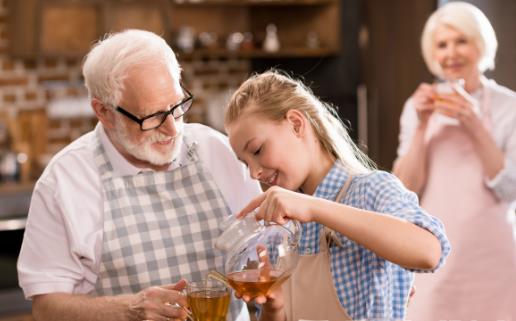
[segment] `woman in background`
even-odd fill
[[[444,267],[436,274],[418,275],[415,282],[417,293],[409,309],[407,319],[416,321],[457,320],[476,320],[481,321],[516,320],[516,246],[513,235],[516,192],[516,93],[485,77],[483,71],[493,68],[497,45],[495,32],[485,15],[473,5],[462,2],[452,2],[438,9],[427,21],[422,36],[422,51],[427,66],[435,76],[449,83],[450,93],[439,93],[437,85],[422,83],[405,105],[401,118],[400,144],[394,172],[406,186],[420,195],[422,207],[443,221],[453,249]]]

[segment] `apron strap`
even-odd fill
[[[329,249],[332,245],[335,245],[339,247],[342,247],[342,243],[334,230],[331,229],[326,226],[324,226],[324,238]],[[340,203],[340,202],[346,195],[349,187],[352,181],[353,176],[349,174],[349,176],[338,193],[335,199],[335,202]]]

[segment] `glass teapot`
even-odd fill
[[[252,214],[240,219],[231,216],[221,224],[222,233],[215,241],[215,247],[225,253],[225,276],[215,271],[210,272],[209,277],[225,280],[231,287],[242,295],[246,295],[252,298],[266,294],[273,288],[281,285],[291,274],[298,262],[298,245],[301,233],[301,225],[296,221],[290,221],[283,225],[274,223],[262,224],[255,219]]]

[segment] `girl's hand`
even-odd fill
[[[284,305],[284,301],[281,286],[273,287],[266,296],[260,296],[252,298],[246,295],[243,296],[239,293],[235,292],[236,297],[243,300],[248,303],[253,301],[258,304],[262,305],[263,309],[262,312],[262,316],[266,315],[270,317],[264,319],[266,320],[273,320],[277,318],[274,316],[285,312],[283,311]]]
[[[257,220],[263,220],[267,222],[273,221],[279,224],[285,224],[288,220],[293,219],[303,222],[309,222],[314,220],[312,206],[314,201],[313,197],[285,189],[278,186],[273,186],[266,191],[255,198],[237,214],[237,217],[242,217],[252,212],[256,209],[259,208],[255,216]]]
[[[421,83],[413,94],[412,97],[413,101],[419,120],[422,125],[426,124],[431,115],[434,111],[434,101],[436,94],[433,86],[429,84],[425,83]]]
[[[482,122],[475,111],[475,107],[476,101],[466,93],[461,93],[456,91],[456,92],[449,94],[441,94],[442,99],[436,101],[435,106],[437,111],[446,115],[447,116],[458,120],[461,127],[465,129],[468,134],[472,135],[478,133],[479,129],[484,127],[483,126]]]

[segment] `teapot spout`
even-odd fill
[[[223,274],[215,270],[212,270],[208,273],[207,278],[209,279],[213,279],[222,283],[226,286],[229,287],[231,287],[226,276]]]

